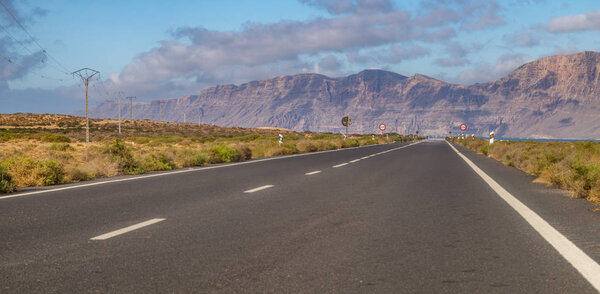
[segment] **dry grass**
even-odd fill
[[[370,136],[353,135],[344,141],[342,135],[323,133],[299,133],[277,129],[257,129],[225,128],[213,126],[154,122],[150,121],[136,121],[131,124],[136,127],[129,129],[123,126],[123,134],[119,135],[116,130],[116,121],[106,120],[96,120],[92,123],[98,128],[92,130],[93,140],[88,144],[82,142],[85,132],[82,128],[83,118],[55,115],[11,114],[13,115],[0,115],[0,193],[10,192],[15,188],[38,186],[81,181],[126,174],[140,174],[145,172],[237,161],[281,155],[328,150],[397,141],[407,141],[416,139],[395,134],[391,134],[389,138],[378,137],[374,142]],[[278,144],[278,133],[284,133],[284,144]]]
[[[600,142],[545,142],[523,141],[498,141],[490,146],[487,140],[469,138],[464,140],[452,139],[457,143],[497,160],[508,166],[513,166],[537,177],[536,181],[553,185],[571,192],[572,196],[578,198],[585,198],[600,205]]]

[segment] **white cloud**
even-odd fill
[[[530,61],[529,57],[523,54],[505,54],[498,58],[495,64],[491,65],[488,63],[482,63],[473,68],[461,72],[456,81],[463,84],[469,84],[493,81],[506,75],[525,63]]]
[[[504,35],[503,38],[504,41],[510,43],[511,46],[524,47],[531,47],[536,46],[540,44],[540,42],[539,38],[535,35],[531,33],[525,32],[520,32],[522,33],[517,33],[508,35]]]
[[[546,27],[548,31],[557,33],[566,32],[582,31],[595,30],[600,30],[600,10],[596,10],[598,11],[593,11],[582,14],[572,15],[554,18],[550,20]]]

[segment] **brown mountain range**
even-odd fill
[[[484,136],[493,130],[498,136],[542,138],[600,138],[600,52],[587,52],[546,57],[523,65],[505,77],[491,82],[472,85],[461,85],[451,84],[419,74],[409,77],[382,70],[366,70],[348,77],[332,78],[318,74],[303,74],[279,77],[237,85],[220,85],[202,90],[198,95],[134,103],[134,118],[159,120],[161,102],[163,106],[163,120],[181,122],[185,114],[188,122],[212,124],[223,126],[261,127],[266,126],[280,127],[300,131],[316,131],[337,132],[342,129],[340,119],[347,114],[354,120],[349,131],[359,133],[376,133],[378,123],[386,123],[389,132],[414,133],[418,130],[420,134],[444,136],[451,130],[455,135],[461,122],[470,126],[466,133]],[[117,107],[115,102],[106,102],[90,110],[91,116],[100,118],[117,117]],[[124,115],[130,111],[127,106],[122,109]]]

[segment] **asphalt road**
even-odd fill
[[[426,141],[415,145],[391,144],[219,166],[215,168],[188,169],[139,177],[126,177],[76,185],[59,186],[62,190],[33,189],[18,197],[0,198],[0,293],[349,293],[597,293],[592,282],[579,271],[574,261],[569,261],[487,183],[445,141]],[[460,147],[456,148],[513,196],[562,234],[595,263],[600,262],[600,213],[584,200],[569,199],[563,192],[532,182],[532,177]],[[142,224],[125,232],[120,230],[137,224]]]

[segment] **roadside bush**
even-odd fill
[[[209,157],[207,154],[198,152],[198,153],[185,157],[183,165],[186,167],[195,166],[201,166],[205,164],[209,161]]]
[[[42,160],[41,163],[41,170],[40,175],[44,185],[50,185],[59,184],[64,182],[64,171],[62,165],[58,161],[52,160]]]
[[[16,157],[10,158],[4,161],[3,165],[14,178],[15,183],[17,187],[38,186],[59,184],[64,182],[64,172],[61,164],[55,160],[38,160],[28,157],[23,156],[21,157]]]
[[[245,144],[239,144],[235,146],[235,148],[240,155],[240,159],[238,160],[248,160],[252,158],[252,150]]]
[[[2,166],[0,166],[0,193],[10,193],[14,191],[15,191],[15,184],[13,178],[6,168]]]
[[[175,166],[172,160],[165,153],[160,152],[158,153],[154,153],[147,156],[143,158],[142,165],[142,169],[149,171],[155,171],[170,170],[174,168]]]
[[[131,149],[125,145],[118,139],[114,143],[106,145],[103,151],[103,153],[110,155],[112,159],[118,161],[120,167],[123,172],[127,174],[136,174],[144,172],[138,161],[134,159]]]
[[[489,153],[489,145],[488,145],[485,144],[480,146],[479,150],[483,155],[487,156]]]
[[[306,140],[300,140],[296,145],[298,150],[303,153],[306,152],[314,152],[319,151],[318,142]]]
[[[344,148],[355,147],[359,147],[360,145],[359,141],[354,139],[348,139],[343,143],[342,147]]]
[[[74,167],[70,169],[69,169],[67,173],[70,181],[76,181],[74,182],[82,181],[86,181],[91,180],[95,178],[95,175],[92,174],[92,172],[83,168],[78,167]]]
[[[240,160],[241,156],[238,151],[234,148],[224,145],[217,145],[210,148],[211,153],[210,160],[211,163],[222,163],[238,161]]]

